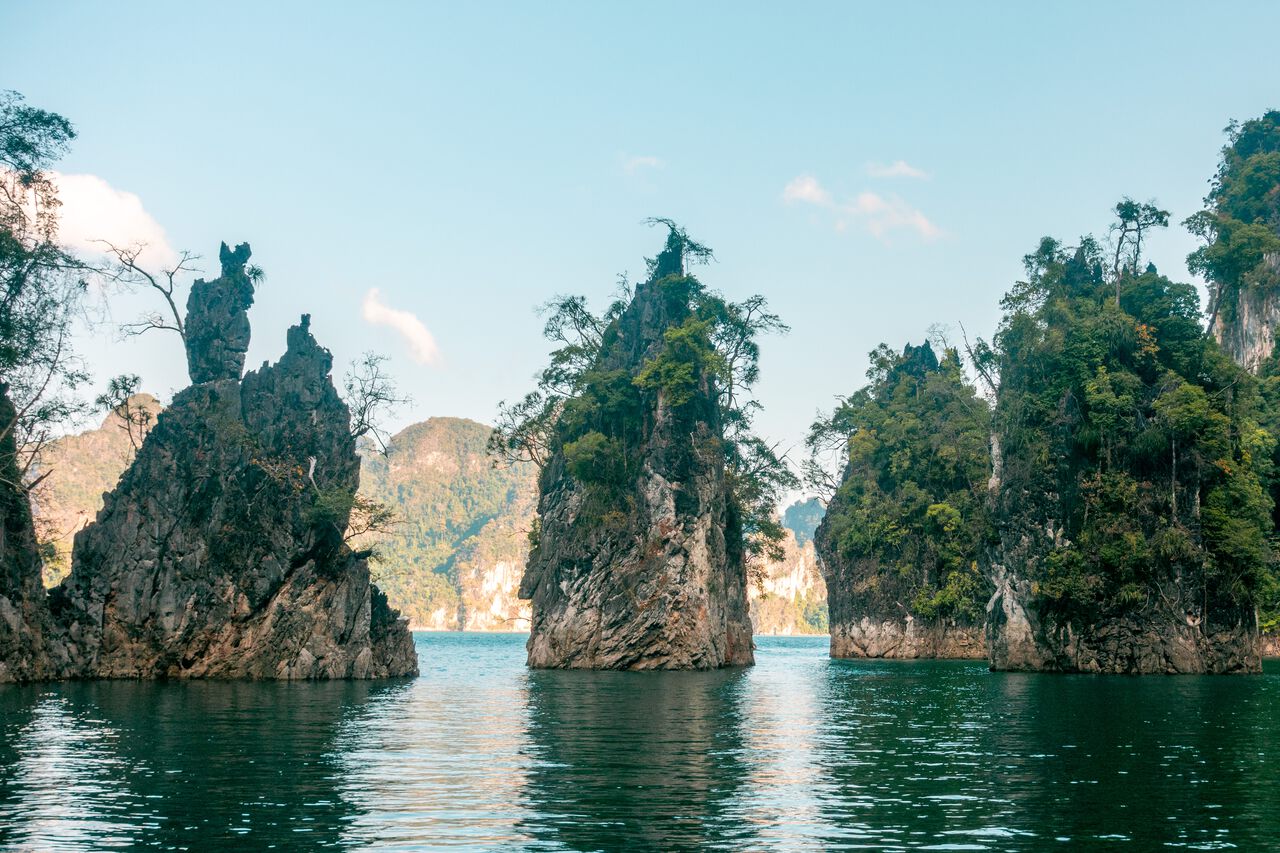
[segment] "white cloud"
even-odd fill
[[[634,156],[624,157],[623,162],[623,169],[628,174],[633,174],[642,169],[660,169],[665,166],[665,162],[661,159],[655,156],[649,155]]]
[[[121,247],[143,244],[147,247],[140,257],[144,264],[164,266],[176,260],[177,254],[169,243],[164,229],[145,209],[140,198],[134,193],[116,189],[100,177],[84,174],[61,174],[54,172],[50,174],[56,184],[62,205],[59,211],[59,237],[61,242],[71,248],[92,253],[101,253],[104,249],[103,244],[94,241],[104,240]]]
[[[438,364],[440,356],[438,346],[434,337],[418,317],[410,312],[389,307],[382,302],[378,288],[372,288],[365,294],[362,304],[362,315],[364,320],[373,325],[385,325],[397,332],[409,346],[410,354],[414,361],[420,364],[429,365]]]
[[[829,211],[834,217],[834,226],[837,231],[845,231],[851,221],[859,223],[876,238],[884,239],[891,230],[902,229],[911,230],[930,240],[941,236],[942,231],[921,212],[896,196],[887,197],[865,190],[849,201],[839,202],[811,175],[802,175],[789,182],[782,192],[783,202],[808,204]]]
[[[866,171],[869,176],[876,178],[886,178],[903,177],[921,179],[928,178],[928,174],[923,170],[910,165],[906,161],[899,159],[887,165],[878,163],[871,163],[866,166]]]
[[[828,192],[822,188],[816,179],[809,175],[801,175],[789,182],[783,192],[783,199],[788,203],[801,202],[824,206],[832,206],[832,200]]]

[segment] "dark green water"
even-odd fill
[[[390,684],[90,683],[0,688],[0,848],[21,850],[180,849],[469,848],[491,850],[806,850],[829,849],[1039,850],[1280,849],[1280,674],[1249,678],[1120,678],[992,674],[974,663],[832,662],[821,639],[759,639],[758,666],[734,672],[657,674],[529,672],[523,668],[523,637],[500,635],[418,635],[422,678]]]

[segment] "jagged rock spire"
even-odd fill
[[[211,281],[198,280],[193,284],[187,303],[185,339],[190,378],[193,384],[223,380],[238,380],[241,376],[250,339],[250,327],[247,312],[254,299],[254,286],[245,268],[252,252],[248,243],[239,244],[232,251],[224,241],[220,247],[221,276]]]

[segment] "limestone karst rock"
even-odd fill
[[[993,421],[993,461],[989,500],[992,534],[984,537],[985,563],[994,592],[987,606],[987,635],[992,669],[1131,674],[1260,672],[1257,607],[1268,582],[1272,518],[1262,458],[1245,439],[1264,435],[1254,420],[1247,376],[1203,336],[1193,287],[1161,276],[1153,267],[1112,280],[1105,276],[1096,248],[1065,250],[1049,240],[1042,245],[1044,263],[1026,286],[1036,288],[1037,299],[1014,308],[1003,322],[997,366],[1000,381]],[[1107,346],[1113,328],[1152,329],[1145,347]]]
[[[645,393],[637,416],[627,418],[625,470],[607,498],[576,476],[567,461],[565,443],[559,439],[540,477],[539,534],[522,579],[521,597],[532,599],[532,631],[527,645],[529,666],[545,668],[651,669],[705,669],[754,663],[747,602],[742,533],[729,497],[721,443],[724,439],[719,404],[706,376],[700,376],[688,399],[674,406],[662,392]],[[684,241],[672,233],[648,280],[639,285],[630,304],[606,331],[595,367],[624,394],[646,361],[662,349],[665,334],[685,321],[690,313],[684,269]]]
[[[417,661],[408,627],[370,580],[366,559],[349,548],[343,538],[360,475],[348,410],[329,378],[332,356],[311,337],[308,316],[288,331],[285,356],[239,379],[249,332],[245,311],[252,300],[252,285],[244,270],[250,248],[244,244],[231,253],[222,247],[223,276],[194,290],[186,323],[194,384],[178,394],[159,418],[94,521],[76,535],[70,576],[50,594],[45,611],[37,561],[14,562],[13,587],[32,607],[23,636],[43,644],[36,657],[26,648],[12,648],[0,633],[0,652],[10,680],[57,677],[368,678],[416,674]],[[6,536],[26,537],[20,512],[11,526],[6,503]]]
[[[1087,621],[1064,618],[1037,605],[1035,589],[1028,577],[1028,564],[1041,561],[1062,541],[1060,532],[1051,525],[1037,528],[1026,523],[1025,515],[1005,524],[1005,545],[994,550],[998,561],[991,568],[996,590],[988,606],[986,634],[990,667],[998,671],[1044,671],[1113,674],[1220,674],[1261,672],[1261,659],[1256,618],[1251,609],[1218,610],[1207,623],[1197,614],[1196,591],[1174,587],[1168,600],[1156,595],[1146,606],[1121,615],[1108,615]]]
[[[537,493],[537,467],[529,461],[508,467],[494,465],[486,449],[492,428],[464,418],[434,417],[407,427],[389,438],[385,453],[362,451],[361,490],[368,498],[392,507],[402,520],[390,530],[363,540],[379,552],[378,584],[414,626],[430,630],[519,631],[529,627],[529,604],[516,596],[529,549],[528,533],[533,523]]]
[[[101,508],[103,495],[112,490],[134,457],[137,447],[163,407],[157,398],[147,393],[137,393],[105,415],[98,427],[58,437],[40,448],[29,474],[43,480],[31,496],[32,511],[38,530],[44,533],[46,547],[43,551],[43,581],[46,587],[55,586],[69,573],[74,534],[94,519]]]
[[[780,559],[768,559],[760,566],[759,575],[752,578],[747,588],[753,632],[757,635],[789,635],[808,634],[819,635],[827,633],[827,595],[825,583],[819,570],[815,549],[811,538],[800,544],[794,531],[788,530],[781,546]]]
[[[1277,329],[1280,325],[1280,255],[1270,254],[1265,257],[1254,274],[1256,278],[1254,286],[1240,289],[1230,311],[1221,310],[1214,315],[1210,330],[1215,339],[1236,363],[1253,373],[1257,374],[1275,350]]]
[[[193,384],[219,380],[238,380],[241,376],[250,339],[250,327],[246,311],[253,305],[254,289],[245,267],[252,253],[248,244],[240,244],[232,251],[223,243],[220,247],[221,276],[211,281],[195,280],[188,297],[185,335],[189,374]]]

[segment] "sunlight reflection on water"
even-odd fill
[[[991,674],[978,662],[830,662],[822,638],[761,638],[756,668],[708,673],[527,672],[519,635],[417,635],[423,675],[412,682],[319,684],[97,682],[0,688],[0,846],[23,851],[113,848],[204,849],[222,844],[254,849],[439,848],[562,850],[780,849],[983,850],[1218,848],[1264,849],[1280,836],[1280,783],[1271,768],[1280,756],[1280,678],[1115,678]]]

